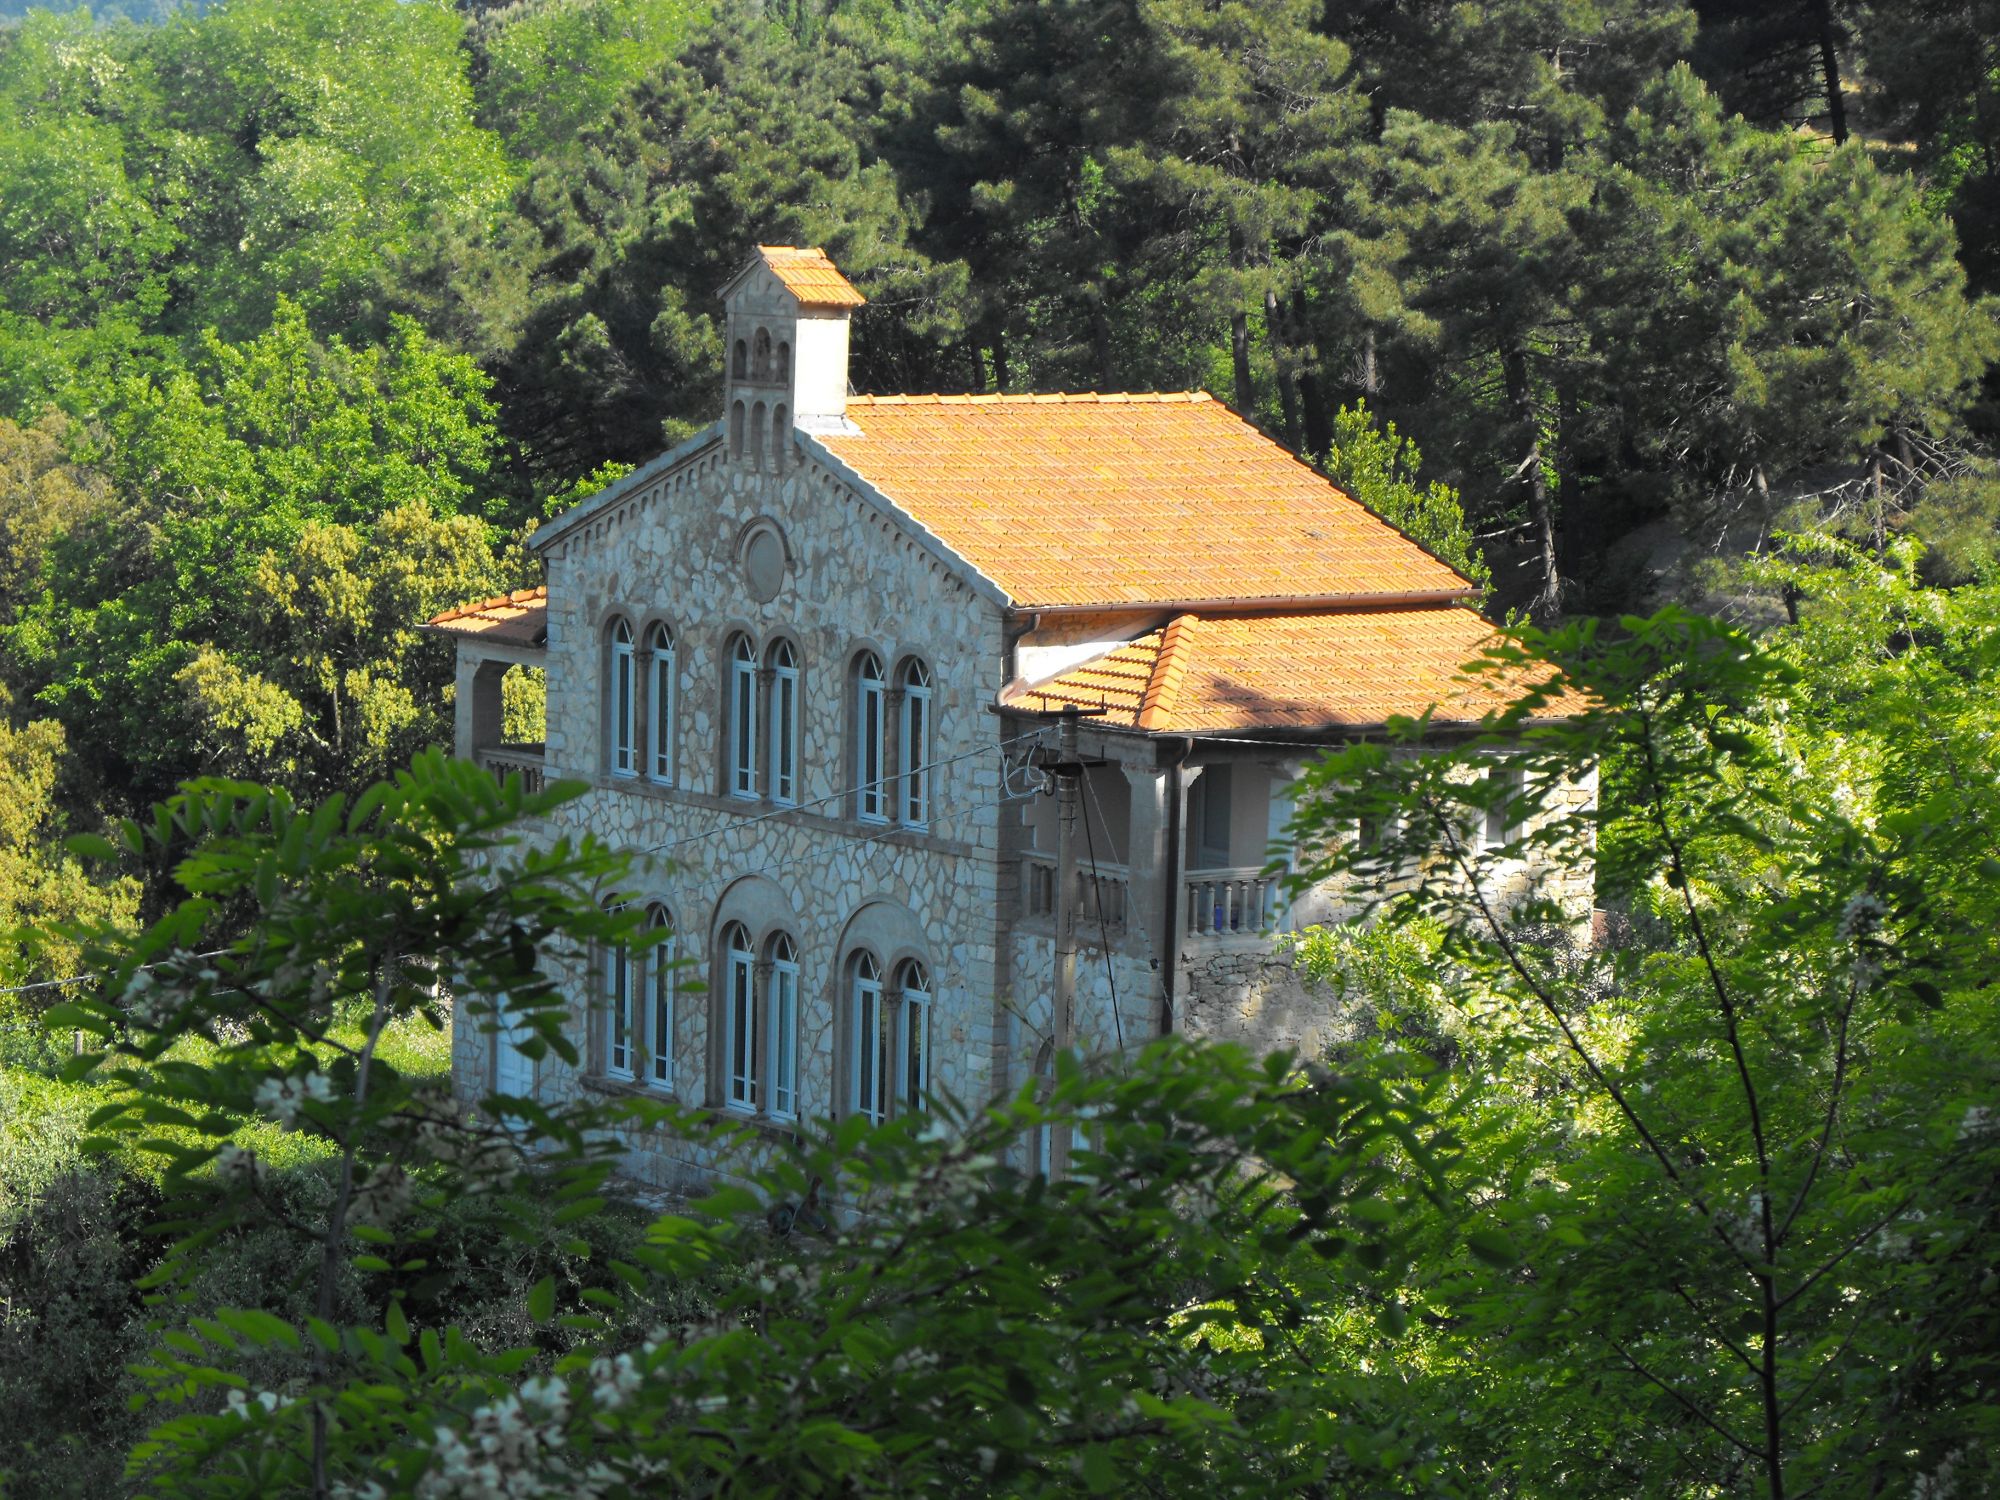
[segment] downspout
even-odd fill
[[[1166,851],[1162,908],[1165,917],[1160,1035],[1172,1035],[1176,1027],[1176,1017],[1179,932],[1184,902],[1180,890],[1184,836],[1182,826],[1183,809],[1182,780],[1183,767],[1195,744],[1192,737],[1180,736],[1178,750],[1166,764],[1169,772],[1167,788]]]

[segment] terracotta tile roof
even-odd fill
[[[866,300],[840,272],[820,247],[758,246],[758,253],[775,276],[805,307],[834,308],[863,306]]]
[[[454,636],[474,637],[491,642],[539,648],[547,643],[547,591],[545,586],[513,592],[447,610],[426,622],[423,628]]]
[[[1039,712],[1057,711],[1069,703],[1106,710],[1101,721],[1111,726],[1172,733],[1372,728],[1399,714],[1414,717],[1435,705],[1437,723],[1471,722],[1509,702],[1514,694],[1490,679],[1468,684],[1459,670],[1495,638],[1493,626],[1471,610],[1445,606],[1220,617],[1187,614],[1041,684],[1002,693],[1003,706]],[[1543,679],[1521,679],[1519,690]]]
[[[1467,582],[1204,392],[1151,395],[933,396],[851,397],[846,413],[858,432],[815,434],[832,453],[1023,606],[1185,604],[1217,601],[1432,596],[1469,593]]]

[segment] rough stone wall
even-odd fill
[[[1120,949],[1115,930],[1109,963],[1098,939],[1080,940],[1076,970],[1075,1021],[1078,1044],[1086,1050],[1106,1052],[1140,1047],[1157,1035],[1157,1004],[1161,981],[1154,966]],[[1046,923],[1018,923],[1010,936],[1012,984],[1002,1006],[1011,1021],[1009,1057],[1013,1085],[1032,1074],[1042,1046],[1052,1035],[1055,949],[1052,927]]]
[[[780,926],[797,945],[800,974],[799,1116],[808,1119],[836,1111],[846,954],[868,933],[885,968],[903,956],[919,958],[931,973],[931,1086],[982,1099],[995,1082],[998,824],[1002,799],[998,721],[984,709],[1002,678],[1004,643],[998,609],[789,440],[782,472],[730,459],[719,442],[549,546],[548,774],[587,782],[592,790],[563,809],[548,833],[589,831],[624,849],[654,851],[632,897],[667,906],[682,952],[673,1095],[684,1102],[720,1104],[721,1080],[711,1041],[722,988],[714,951],[722,922],[741,917],[758,941]],[[926,830],[859,823],[853,798],[850,662],[866,646],[890,669],[912,654],[928,663],[933,681],[931,816]],[[741,630],[759,647],[784,634],[801,657],[801,806],[793,811],[723,796],[728,638]],[[610,773],[602,698],[608,621],[622,612],[640,637],[656,618],[672,626],[677,645],[679,739],[675,787]],[[579,1072],[545,1060],[536,1079],[537,1095],[552,1102],[585,1092],[644,1086],[604,1079],[600,980],[572,972],[573,1030],[592,1062]],[[739,553],[758,522],[777,527],[788,551],[784,584],[768,603],[755,600]],[[700,1152],[673,1158],[652,1141],[634,1140],[630,1171],[641,1179],[670,1185],[713,1166]],[[491,1041],[461,1027],[454,1058],[468,1093],[491,1085]]]
[[[1315,1059],[1352,1033],[1352,1011],[1330,993],[1307,984],[1285,955],[1275,935],[1184,938],[1180,951],[1179,1004],[1181,1029],[1193,1036],[1239,1043],[1259,1053],[1286,1048]],[[1503,911],[1532,896],[1552,897],[1564,907],[1580,941],[1588,941],[1594,892],[1594,871],[1590,864],[1558,867],[1542,857],[1493,863],[1486,871],[1487,898]],[[1328,880],[1293,901],[1282,925],[1287,931],[1359,920],[1363,904],[1350,883]],[[1564,784],[1526,824],[1529,829],[1596,805],[1597,775],[1595,768]]]

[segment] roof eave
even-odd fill
[[[536,530],[524,543],[530,550],[538,552],[625,498],[635,490],[673,470],[722,438],[722,424],[719,420],[710,424],[682,443],[642,465]]]
[[[1464,589],[1303,595],[1242,596],[1185,599],[1177,598],[1075,603],[1015,603],[1011,607],[1016,615],[1135,614],[1182,613],[1198,615],[1219,614],[1276,613],[1292,614],[1391,608],[1430,607],[1475,602],[1479,591],[1468,586]]]

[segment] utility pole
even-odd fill
[[[1080,802],[1079,711],[1074,704],[1063,708],[1059,731],[1057,763],[1051,768],[1056,778],[1058,807],[1054,925],[1055,929],[1055,964],[1052,1015],[1052,1037],[1057,1058],[1075,1045],[1075,991],[1077,962],[1076,915],[1079,905],[1076,828]],[[1050,1143],[1050,1174],[1057,1179],[1066,1177],[1071,1131],[1058,1126]]]

